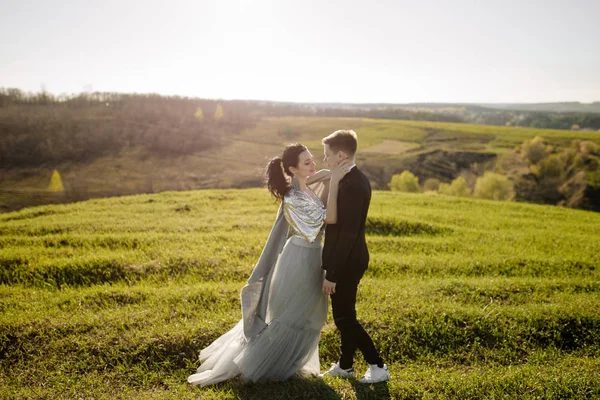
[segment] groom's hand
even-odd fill
[[[323,283],[322,290],[324,294],[330,295],[335,293],[336,283],[328,281],[327,279],[324,279]]]

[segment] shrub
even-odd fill
[[[598,145],[595,143],[591,141],[582,141],[580,144],[580,149],[581,153],[585,156],[598,152]]]
[[[521,149],[521,157],[525,160],[532,164],[536,164],[544,158],[545,158],[547,154],[547,150],[542,137],[537,136],[534,138],[526,141],[522,144]]]
[[[437,191],[440,185],[440,180],[435,178],[429,178],[424,182],[423,189],[425,191]]]
[[[463,197],[467,197],[471,195],[471,191],[465,180],[462,176],[460,176],[453,180],[451,184],[442,184],[439,186],[438,193],[453,196]]]
[[[485,174],[477,180],[474,191],[475,197],[487,199],[502,200],[513,200],[515,197],[514,185],[506,176],[492,172],[485,172]]]
[[[595,171],[588,171],[586,174],[587,181],[587,185],[594,187],[599,187],[600,189],[600,169],[596,169]]]
[[[419,193],[422,191],[419,185],[419,181],[417,177],[413,175],[410,171],[406,170],[400,174],[396,174],[392,176],[389,186],[392,191],[397,191]]]
[[[552,155],[544,159],[538,164],[537,168],[531,168],[532,172],[537,176],[542,179],[547,178],[558,178],[562,176],[565,170],[565,164],[562,157],[557,154],[556,155]]]

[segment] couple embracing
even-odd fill
[[[389,380],[390,374],[369,336],[357,320],[355,306],[358,285],[368,265],[369,255],[365,239],[365,223],[371,196],[370,184],[364,174],[353,164],[357,146],[357,137],[355,131],[339,130],[322,139],[325,154],[324,161],[330,169],[317,172],[313,157],[306,147],[300,144],[287,145],[281,156],[271,160],[266,168],[267,187],[273,196],[281,202],[275,223],[259,259],[241,293],[242,317],[238,324],[200,352],[201,365],[195,374],[188,377],[188,382],[202,386],[213,384],[239,375],[245,381],[279,381],[294,377],[325,376],[354,377],[353,360],[356,350],[360,350],[370,366],[359,382],[372,383]],[[328,308],[328,295],[331,299],[334,321],[341,334],[341,352],[339,361],[324,373],[320,373],[318,345],[321,330],[326,320]]]

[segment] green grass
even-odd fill
[[[260,253],[278,208],[263,189],[177,192],[93,200],[80,203],[37,207],[0,215],[0,398],[295,399],[371,399],[592,398],[600,396],[600,214],[548,206],[374,191],[367,229],[372,261],[359,290],[357,314],[375,340],[394,376],[389,383],[362,387],[355,380],[317,379],[246,385],[235,379],[209,388],[195,388],[185,381],[197,366],[197,352],[234,325],[240,318],[239,292]],[[330,316],[321,336],[320,353],[322,369],[336,360],[340,339]],[[356,366],[359,373],[367,367],[359,355]]]
[[[77,198],[103,197],[111,195],[205,188],[255,187],[260,185],[264,166],[270,158],[280,154],[284,146],[291,142],[301,142],[309,147],[321,167],[325,167],[321,162],[323,150],[320,139],[337,129],[353,129],[359,134],[359,147],[358,160],[365,169],[382,170],[385,176],[414,166],[414,158],[420,154],[436,151],[502,154],[539,134],[555,147],[567,146],[573,139],[590,140],[600,144],[600,135],[596,132],[587,132],[491,126],[469,124],[375,119],[287,117],[282,118],[264,118],[254,127],[234,136],[224,138],[221,147],[185,156],[160,157],[138,148],[124,148],[121,152],[101,157],[87,163],[65,163],[55,166],[61,174],[65,188]],[[0,210],[11,209],[20,204],[37,204],[61,201],[52,196],[30,191],[47,190],[53,168],[25,168],[5,171],[0,186]],[[377,150],[382,143],[389,143],[382,152]],[[387,188],[388,178],[385,183],[379,182],[381,188]],[[375,152],[361,152],[370,148]],[[395,154],[393,148],[401,149]]]
[[[419,121],[339,118],[270,118],[262,120],[256,128],[243,132],[241,137],[250,140],[259,140],[265,142],[283,144],[293,140],[303,142],[312,149],[321,150],[321,138],[338,129],[354,129],[359,135],[360,148],[364,149],[375,146],[385,140],[394,140],[418,143],[428,149],[440,147],[457,151],[477,149],[481,151],[502,152],[536,136],[541,136],[556,145],[568,145],[572,139],[591,140],[600,143],[600,137],[597,132],[588,132],[480,125],[459,123],[450,123]],[[447,142],[442,145],[436,142]]]

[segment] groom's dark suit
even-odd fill
[[[355,308],[357,288],[361,278],[368,266],[369,256],[365,238],[365,224],[371,197],[371,189],[368,179],[356,166],[340,180],[337,201],[337,223],[327,225],[325,235],[325,242],[322,255],[322,266],[326,271],[326,279],[336,283],[335,293],[331,295],[334,321],[341,334],[341,348],[340,367],[346,369],[351,368],[356,349],[360,349],[368,363],[383,366],[383,363],[370,337],[357,320]]]

